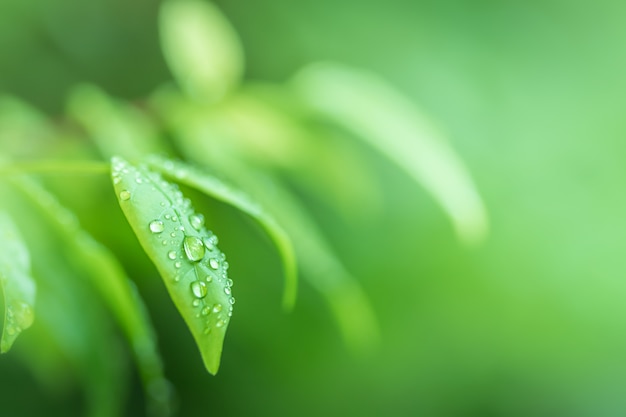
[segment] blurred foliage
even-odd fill
[[[280,308],[280,262],[272,247],[234,210],[188,190],[219,234],[237,283],[237,311],[227,337],[219,376],[206,375],[192,340],[131,233],[112,196],[108,179],[101,175],[40,175],[42,182],[79,216],[82,226],[113,251],[139,288],[155,325],[166,374],[176,388],[180,415],[339,415],[518,416],[622,416],[626,411],[626,319],[623,253],[626,248],[626,199],[620,191],[624,183],[626,70],[624,4],[613,0],[595,2],[535,1],[522,3],[487,1],[264,1],[217,1],[244,45],[246,88],[264,88],[255,81],[283,83],[307,63],[332,60],[372,70],[389,80],[436,120],[472,174],[491,216],[490,234],[483,245],[470,249],[458,243],[446,218],[427,194],[416,189],[408,176],[374,150],[353,140],[350,132],[311,122],[305,132],[325,131],[322,155],[327,155],[329,181],[303,168],[299,177],[282,153],[252,151],[244,162],[272,158],[331,246],[368,295],[380,327],[379,349],[359,357],[345,347],[322,295],[303,283],[294,312],[285,315]],[[3,154],[22,160],[98,160],[109,151],[85,139],[99,136],[81,117],[81,99],[98,90],[145,121],[132,124],[171,130],[177,116],[160,105],[171,104],[171,76],[159,45],[157,1],[28,1],[6,0],[0,3],[0,91],[6,94],[0,106],[0,140]],[[57,233],[24,208],[18,224],[33,255],[33,275],[42,277],[38,305],[57,315],[41,316],[0,361],[0,395],[3,415],[82,415],[85,406],[112,387],[126,393],[125,416],[145,413],[139,375],[127,364],[130,353],[101,303],[60,303],[73,308],[59,309],[59,300],[95,300],[94,289],[83,283],[68,289],[57,276],[81,274],[79,266],[62,262],[69,256],[40,237]],[[44,323],[64,320],[68,334],[45,349],[33,349],[41,339],[51,340]],[[364,187],[345,185],[332,156],[337,154]],[[195,156],[167,140],[165,153]],[[299,111],[269,91],[275,106]],[[273,172],[258,161],[253,163],[264,176]],[[337,206],[354,196],[363,204]],[[271,107],[266,105],[259,119],[268,120]],[[251,146],[227,142],[242,150]],[[53,354],[70,350],[73,356]]]

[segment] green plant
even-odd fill
[[[375,187],[355,150],[361,139],[425,187],[447,212],[459,237],[468,244],[479,242],[487,231],[486,211],[462,163],[442,137],[413,104],[375,75],[333,64],[316,64],[304,69],[284,85],[242,83],[243,55],[236,33],[214,7],[198,0],[173,0],[164,2],[160,20],[163,52],[177,84],[163,86],[142,103],[127,103],[116,100],[95,86],[79,86],[70,94],[67,121],[52,121],[16,99],[4,96],[0,102],[1,192],[3,213],[0,217],[3,235],[0,267],[5,303],[5,319],[1,347],[6,353],[20,333],[35,323],[24,358],[46,382],[67,360],[84,383],[90,415],[116,415],[122,405],[113,401],[120,372],[98,354],[100,345],[116,351],[108,331],[112,318],[125,334],[139,368],[151,414],[171,414],[171,395],[147,310],[127,273],[129,260],[140,256],[137,242],[111,239],[119,248],[107,248],[91,235],[107,235],[102,229],[126,227],[112,222],[106,209],[93,213],[92,199],[107,208],[116,197],[141,247],[157,268],[176,307],[194,337],[209,373],[218,372],[224,336],[233,310],[232,281],[227,275],[228,265],[210,229],[220,220],[203,216],[202,200],[193,203],[184,195],[197,191],[236,208],[260,224],[278,250],[285,275],[284,307],[288,310],[295,304],[297,271],[325,297],[349,349],[363,353],[375,348],[380,338],[375,314],[368,296],[343,264],[298,197],[298,191],[312,194],[348,217],[358,205],[375,204]],[[54,347],[43,355],[35,347],[43,342]],[[110,173],[114,190],[99,177]],[[120,251],[133,254],[122,259]]]

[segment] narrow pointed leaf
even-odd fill
[[[167,0],[162,4],[160,14],[160,29],[161,43],[166,62],[180,86],[191,96],[202,101],[217,101],[238,83],[243,71],[243,54],[238,36],[230,24],[216,6],[208,2],[199,0]]]
[[[353,132],[391,160],[429,191],[449,215],[459,237],[467,243],[475,243],[484,238],[488,228],[486,209],[463,163],[435,126],[427,120],[412,102],[382,79],[367,72],[330,64],[317,64],[304,69],[293,81],[293,86],[305,103],[320,114]]]
[[[20,333],[32,325],[34,318],[34,308],[36,292],[36,284],[30,273],[30,257],[29,252],[16,226],[7,213],[0,212],[0,284],[4,293],[5,307],[4,324],[0,346],[0,353],[8,352]]]
[[[295,254],[290,237],[274,218],[258,204],[252,201],[250,197],[241,191],[213,176],[203,171],[182,162],[169,160],[159,157],[150,157],[147,164],[153,169],[175,179],[181,183],[198,190],[216,199],[232,206],[248,215],[259,224],[273,241],[281,257],[285,274],[285,288],[283,298],[283,304],[286,309],[292,309],[295,302],[297,290],[297,267]]]
[[[231,294],[232,281],[227,278],[228,264],[223,253],[217,248],[217,237],[204,226],[202,215],[194,212],[189,200],[184,198],[176,186],[163,180],[159,174],[150,171],[145,167],[135,167],[120,158],[112,158],[112,175],[114,186],[121,208],[143,248],[157,268],[175,305],[189,328],[201,353],[205,366],[210,373],[214,374],[218,371],[225,334],[231,316],[234,299]]]
[[[123,268],[111,252],[80,227],[75,215],[59,203],[56,197],[35,181],[27,177],[21,177],[14,180],[16,185],[40,211],[44,218],[57,232],[72,254],[72,258],[85,273],[95,288],[101,295],[127,337],[133,350],[148,398],[149,408],[167,410],[171,407],[169,393],[161,391],[157,396],[155,387],[167,384],[163,375],[163,368],[153,328],[145,306],[140,298],[134,285],[126,275]]]

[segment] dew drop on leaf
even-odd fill
[[[204,216],[201,214],[194,214],[189,217],[189,222],[194,229],[198,231],[200,231],[202,228],[204,224]]]
[[[219,265],[219,263],[216,259],[212,258],[209,262],[210,267],[214,269],[218,269]]]
[[[131,195],[129,191],[127,190],[122,190],[119,195],[120,199],[120,200],[124,201],[128,201],[130,199]]]
[[[190,261],[195,262],[200,261],[204,257],[205,253],[205,248],[202,240],[197,237],[193,236],[188,236],[184,238],[183,246],[187,257]]]
[[[176,259],[176,252],[174,251],[169,251],[167,255],[169,259],[173,260]]]
[[[191,285],[191,290],[194,296],[198,298],[203,298],[207,296],[208,291],[205,282],[201,281],[193,281]]]
[[[157,234],[162,233],[164,229],[164,225],[162,221],[158,220],[153,220],[149,225],[150,231],[153,233]]]

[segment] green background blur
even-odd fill
[[[239,291],[236,315],[228,332],[220,374],[215,378],[207,375],[191,339],[161,287],[141,288],[156,323],[168,375],[178,389],[181,416],[221,415],[314,416],[499,416],[602,417],[626,415],[626,111],[626,6],[620,1],[577,2],[560,0],[518,2],[480,1],[235,0],[217,2],[241,36],[246,51],[247,79],[282,82],[306,62],[332,60],[368,68],[385,76],[438,121],[469,168],[489,210],[492,225],[489,238],[480,248],[464,248],[455,238],[445,216],[428,195],[391,164],[365,147],[359,150],[383,190],[384,204],[375,221],[346,223],[317,201],[308,201],[316,217],[351,271],[361,279],[379,315],[384,342],[373,356],[355,357],[345,348],[321,297],[303,282],[296,311],[288,316],[280,312],[280,281],[273,277],[265,283],[254,280],[259,267],[280,271],[274,250],[230,208],[216,207],[230,235],[240,237],[222,241]],[[78,82],[93,82],[115,96],[132,100],[144,97],[170,77],[159,48],[157,28],[158,2],[147,0],[1,0],[0,5],[0,91],[16,95],[57,118],[63,113],[68,90]],[[0,359],[0,416],[73,415],[80,409],[80,392],[56,396],[41,389],[21,364],[9,354]],[[128,415],[142,415],[141,390],[131,374]]]

